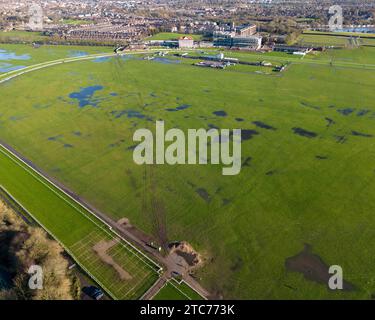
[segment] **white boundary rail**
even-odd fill
[[[112,238],[118,237],[129,246],[136,251],[135,255],[142,260],[147,266],[154,270],[154,266],[158,268],[157,273],[160,275],[164,269],[160,266],[114,230],[110,225],[99,217],[92,211],[67,193],[43,174],[35,169],[13,152],[7,148],[4,144],[0,142],[0,152],[29,173],[37,180],[58,196],[61,199],[84,216],[86,218]],[[39,224],[40,224],[45,231],[51,234],[64,248],[95,281],[113,298],[117,299],[104,285],[85,268],[66,246],[61,243],[61,241],[42,224],[21,204],[16,200],[6,188],[2,186],[3,190],[23,209]],[[108,227],[109,231],[92,219],[79,208],[78,208],[66,199],[44,181],[40,178],[46,179],[45,180],[80,207],[92,215],[103,224]],[[27,168],[21,166],[20,162]],[[136,253],[142,255],[139,257]],[[15,159],[14,159],[9,155],[12,155]],[[125,248],[124,244],[122,244]]]
[[[58,238],[50,231],[33,215],[20,203],[17,200],[4,186],[0,185],[1,188],[6,192],[7,196],[24,210],[33,219],[49,234],[61,245],[64,249],[78,264],[86,273],[104,289],[113,299],[117,300],[116,296],[113,295],[110,290],[106,288],[106,286],[101,283],[95,276],[91,274],[89,270],[82,264],[80,262],[75,256]]]

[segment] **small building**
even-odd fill
[[[258,50],[261,48],[262,44],[262,37],[253,35],[254,36],[238,36],[233,33],[227,32],[218,32],[214,33],[214,46],[220,47],[239,48],[244,48],[249,49]]]
[[[235,31],[238,36],[243,37],[249,37],[255,35],[257,32],[257,26],[253,24],[254,25],[244,25],[235,27]]]
[[[284,52],[286,53],[300,55],[304,55],[312,51],[313,49],[313,48],[298,46],[277,45],[276,45],[275,45],[273,49],[273,51],[280,52]]]
[[[193,38],[188,36],[184,36],[179,39],[178,44],[179,48],[193,48],[194,46],[194,42]]]

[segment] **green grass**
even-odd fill
[[[89,21],[77,19],[61,19],[63,20],[58,22],[61,24],[74,25],[78,26],[79,25],[90,24],[91,22]]]
[[[44,36],[41,32],[18,31],[14,30],[15,31],[10,31],[4,32],[6,31],[0,31],[0,42],[18,41],[23,42],[21,41],[30,42],[41,41],[45,40],[49,37],[48,36]]]
[[[375,245],[374,191],[375,187],[373,157],[375,153],[375,138],[353,135],[353,131],[375,136],[374,125],[375,74],[368,64],[373,64],[375,54],[371,47],[350,50],[330,51],[303,59],[276,55],[249,55],[244,58],[294,62],[284,73],[269,75],[197,68],[185,63],[169,64],[134,59],[124,60],[117,57],[102,63],[87,61],[56,66],[25,75],[0,86],[0,133],[2,138],[48,173],[114,219],[128,217],[132,224],[153,235],[156,223],[150,205],[150,189],[162,203],[165,210],[168,239],[189,241],[208,261],[197,275],[208,290],[222,294],[225,298],[310,299],[368,299],[375,290],[374,256],[369,248]],[[133,134],[136,128],[153,128],[155,119],[165,119],[167,128],[208,128],[213,125],[222,128],[239,128],[258,131],[254,138],[242,142],[242,160],[248,162],[238,176],[222,177],[221,166],[156,166],[152,168],[135,165],[132,158]],[[330,292],[325,285],[306,280],[301,274],[286,272],[285,259],[301,251],[306,243],[312,244],[313,251],[329,265],[337,264],[343,267],[345,279],[356,285],[357,291]],[[84,87],[99,85],[103,87],[92,95],[96,105],[78,106],[78,101],[68,96]],[[28,181],[12,188],[19,198],[23,195],[36,205],[45,197],[27,188]],[[68,237],[74,236],[67,219],[58,217],[62,236],[69,229]],[[292,128],[302,128],[317,134],[316,138],[307,138],[294,133]],[[172,113],[166,110],[184,104],[191,106],[187,109]],[[199,196],[198,188],[205,188],[211,200],[207,201]],[[3,168],[0,172],[0,182],[4,175],[10,180],[14,173]],[[276,129],[268,130],[256,126],[253,121],[260,121]],[[212,112],[225,109],[227,117],[217,117]],[[335,123],[329,126],[327,118]],[[339,135],[346,138],[340,143]]]
[[[187,285],[183,283],[180,284],[173,280],[170,280],[153,298],[153,300],[202,300],[202,297],[196,292]]]
[[[309,35],[325,35],[338,36],[351,37],[351,36],[367,38],[375,38],[375,34],[371,33],[350,32],[336,32],[310,31],[305,31],[302,33]]]
[[[93,246],[101,241],[110,241],[117,238],[114,234],[108,231],[106,226],[74,202],[64,194],[11,155],[1,147],[0,158],[0,185],[27,210],[35,220],[63,245],[82,267],[86,269],[103,288],[116,299],[138,299],[157,279],[156,267],[127,244],[121,241],[114,247],[117,251],[108,253],[122,268],[131,274],[132,280],[122,280],[113,268],[101,261],[98,256],[93,250]]]
[[[353,46],[353,40],[350,38],[354,37],[357,38],[357,45],[362,46],[362,45],[375,46],[375,34],[337,32],[310,32],[306,31],[298,37],[297,42],[300,45],[328,46],[349,47]]]
[[[0,69],[5,69],[6,70],[14,66],[28,66],[40,63],[59,59],[63,58],[67,58],[74,57],[78,55],[88,54],[107,53],[113,52],[110,47],[75,46],[60,46],[44,45],[38,48],[34,48],[30,45],[4,44],[0,44],[0,49],[9,53],[13,53],[17,56],[29,55],[29,59],[21,59],[23,60],[15,59],[8,60],[6,59],[2,59],[1,51],[0,52]],[[0,70],[0,74],[4,72]]]
[[[146,40],[177,40],[181,37],[188,36],[192,37],[195,41],[199,41],[202,39],[202,35],[188,34],[177,33],[167,32],[163,32],[154,35],[150,37],[146,38]]]

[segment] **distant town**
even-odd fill
[[[123,46],[137,49],[149,46],[161,46],[186,48],[197,47],[223,47],[242,50],[272,50],[275,46],[291,44],[304,30],[328,31],[329,12],[328,7],[339,2],[345,14],[344,29],[353,31],[370,32],[374,30],[375,2],[366,0],[352,1],[311,0],[307,1],[262,0],[236,1],[184,1],[150,0],[128,1],[92,0],[48,0],[32,2],[25,0],[8,1],[0,0],[0,30],[8,31],[9,37],[5,34],[0,40],[2,42],[20,42],[20,36],[16,40],[12,38],[12,31],[39,31],[44,37],[34,42],[38,44],[94,44]],[[32,14],[30,8],[32,4],[39,6],[43,11],[42,23],[34,26],[30,25]],[[170,33],[169,37],[158,38],[154,36],[159,33]]]

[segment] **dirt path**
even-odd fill
[[[119,265],[114,261],[114,259],[106,252],[109,250],[113,247],[118,244],[120,240],[119,239],[115,239],[111,241],[102,241],[96,244],[93,248],[93,250],[97,253],[101,260],[116,270],[121,280],[131,280],[132,276],[127,272]]]
[[[158,279],[158,280],[145,294],[141,299],[142,300],[152,300],[152,299],[167,282],[169,280],[165,277],[162,277]]]

